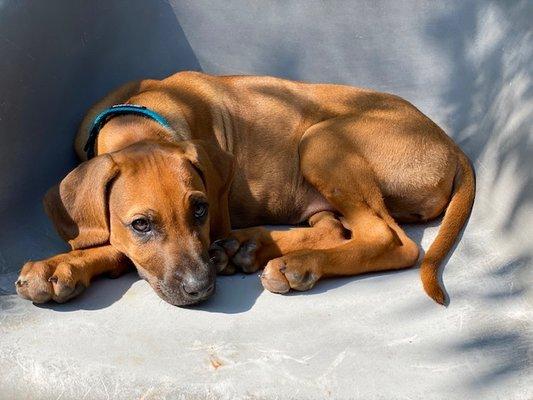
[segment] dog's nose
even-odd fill
[[[197,280],[191,281],[187,280],[182,283],[184,292],[190,297],[196,299],[202,299],[207,297],[213,293],[215,287],[215,283],[210,281],[195,281]]]

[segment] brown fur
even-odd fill
[[[93,117],[106,107],[122,102],[143,105],[158,112],[171,123],[171,131],[151,120],[131,115],[112,117],[101,130],[96,145],[97,158],[82,163],[45,197],[45,205],[60,234],[71,244],[73,252],[25,265],[16,286],[20,295],[34,301],[65,301],[80,292],[93,277],[104,272],[121,273],[132,262],[161,297],[174,304],[187,304],[201,300],[212,293],[214,267],[219,273],[252,272],[265,267],[261,280],[265,288],[274,292],[310,289],[320,278],[410,267],[418,261],[419,249],[396,222],[424,222],[446,212],[438,235],[422,262],[421,275],[425,291],[437,302],[444,303],[444,293],[437,280],[438,267],[454,243],[469,214],[474,198],[474,174],[467,158],[442,130],[407,101],[392,95],[347,86],[303,83],[268,77],[216,76],[184,71],[160,81],[150,80],[128,83],[110,94],[88,111],[74,143],[81,160],[85,159],[83,149]],[[132,234],[131,221],[136,215],[149,215],[153,222],[153,235],[141,240]],[[209,203],[209,218],[201,224],[192,221],[191,212],[199,200]],[[262,224],[298,224],[307,222],[309,226],[280,231],[265,229]]]

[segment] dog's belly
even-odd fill
[[[306,222],[311,216],[321,211],[336,211],[318,191],[302,179],[300,185],[288,185],[286,181],[281,180],[274,182],[263,182],[259,185],[239,184],[239,177],[233,186],[230,195],[230,202],[229,206],[232,225],[235,228],[240,228],[259,225],[293,225]]]
[[[301,211],[301,213],[298,219],[297,223],[302,223],[307,221],[312,216],[317,213],[322,211],[326,211],[337,212],[337,211],[319,192],[314,189],[312,189],[309,194],[306,205]]]

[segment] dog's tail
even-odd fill
[[[458,166],[456,175],[454,181],[454,186],[452,196],[444,215],[441,225],[436,238],[426,253],[421,265],[420,272],[424,289],[430,297],[440,304],[444,304],[445,300],[444,292],[438,281],[438,273],[439,267],[442,261],[453,246],[461,230],[465,224],[470,214],[472,208],[475,195],[475,177],[473,169],[467,157],[460,149],[458,152]]]

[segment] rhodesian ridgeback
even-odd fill
[[[394,95],[349,86],[303,83],[270,77],[248,76],[215,76],[194,72],[181,72],[162,80],[144,80],[125,84],[94,105],[85,116],[75,140],[75,150],[83,162],[45,195],[44,207],[60,235],[70,244],[72,251],[39,261],[26,262],[15,285],[20,296],[38,303],[50,301],[63,302],[81,293],[95,276],[106,273],[116,277],[133,266],[163,300],[176,305],[194,304],[207,298],[215,291],[215,274],[252,273],[264,267],[260,280],[265,289],[276,293],[309,290],[322,278],[408,268],[418,263],[419,248],[397,223],[425,222],[444,214],[438,234],[421,262],[421,277],[424,289],[436,302],[443,304],[446,298],[438,280],[438,266],[453,246],[472,209],[475,192],[475,178],[469,159],[441,129],[410,103]],[[264,225],[294,225],[289,229],[275,230]]]

